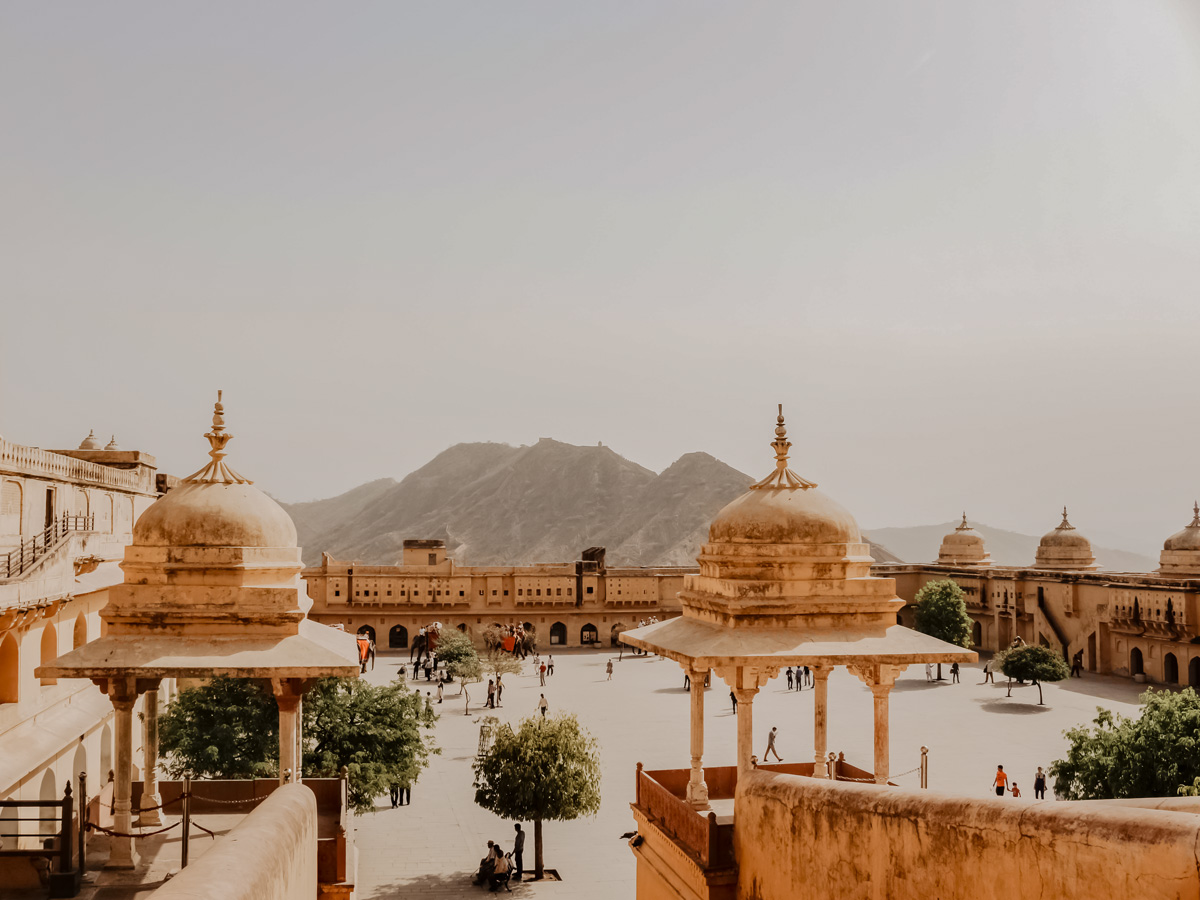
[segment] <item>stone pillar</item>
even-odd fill
[[[828,681],[831,671],[828,667],[812,667],[814,683],[814,777],[827,779],[830,775],[826,765]]]
[[[892,685],[891,681],[882,681],[871,685],[874,702],[874,766],[875,784],[886,784],[888,780],[890,760],[889,723],[889,696]]]
[[[757,690],[757,685],[748,688],[740,686],[743,682],[739,677],[739,686],[733,690],[738,703],[737,722],[737,769],[739,778],[752,770],[751,758],[753,754],[753,703]]]
[[[141,798],[141,806],[144,811],[140,811],[137,822],[138,826],[158,826],[162,824],[161,811],[156,808],[162,803],[157,783],[158,717],[158,701],[159,693],[157,688],[145,691],[144,712],[144,742],[143,746],[144,766],[143,792]]]
[[[689,803],[698,808],[705,809],[709,807],[709,795],[702,765],[704,742],[704,685],[707,675],[707,670],[689,668],[691,709],[690,714],[690,735],[691,769],[685,797]]]
[[[114,732],[115,754],[113,807],[113,831],[129,835],[132,831],[131,777],[132,773],[132,716],[137,694],[133,684],[128,681],[113,680],[109,685],[109,696],[114,708]],[[106,868],[119,869],[133,869],[138,860],[132,837],[113,836],[110,841],[110,853]]]
[[[301,778],[302,755],[300,751],[301,745],[301,700],[305,687],[301,680],[286,679],[272,679],[272,687],[278,707],[279,723],[279,776],[281,784],[289,779],[293,782],[299,782]]]

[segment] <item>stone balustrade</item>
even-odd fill
[[[61,481],[142,493],[155,493],[154,470],[144,466],[127,469],[103,465],[40,449],[10,442],[0,438],[0,472],[33,476]]]

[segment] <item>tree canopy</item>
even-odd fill
[[[1001,671],[1009,678],[1021,681],[1028,681],[1039,688],[1039,705],[1043,705],[1041,682],[1056,682],[1067,678],[1071,670],[1059,652],[1047,647],[1032,645],[1023,645],[1005,650],[1000,662]]]
[[[1167,797],[1193,790],[1200,776],[1200,696],[1190,687],[1178,692],[1148,691],[1142,695],[1143,710],[1137,718],[1125,717],[1099,707],[1092,727],[1080,726],[1064,732],[1070,744],[1067,757],[1051,764],[1048,774],[1055,779],[1054,792],[1059,799],[1071,800]]]
[[[967,612],[964,592],[954,580],[945,579],[927,583],[915,594],[915,626],[918,631],[960,647],[969,648],[972,642],[973,621]]]
[[[459,681],[461,694],[465,695],[466,712],[469,713],[469,694],[465,686],[470,682],[476,682],[482,678],[483,668],[474,644],[466,633],[453,628],[442,630],[437,647],[437,656],[439,661],[445,664],[446,670],[451,677]]]
[[[523,719],[515,731],[510,724],[503,724],[496,730],[494,742],[474,763],[475,803],[505,819],[534,821],[535,829],[535,874],[539,879],[543,873],[541,826],[544,820],[569,820],[598,813],[601,804],[599,755],[596,741],[579,723],[575,715],[561,714],[547,719],[537,716]]]
[[[358,678],[321,680],[303,697],[303,775],[309,777],[336,777],[344,765],[349,771],[349,804],[358,812],[372,809],[375,797],[386,792],[391,783],[412,783],[427,764],[429,754],[439,752],[427,731],[436,719],[419,694],[400,682],[378,687]],[[230,778],[272,777],[278,773],[278,707],[267,687],[253,680],[218,677],[199,687],[183,690],[160,719],[159,737],[164,769],[171,777]]]

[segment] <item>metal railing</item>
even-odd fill
[[[48,554],[54,551],[71,532],[89,532],[94,530],[95,514],[89,515],[63,515],[56,518],[41,532],[22,542],[19,546],[0,557],[0,580],[17,578]]]
[[[73,866],[74,826],[74,798],[69,780],[65,786],[62,800],[0,800],[0,810],[10,814],[3,816],[0,820],[6,827],[11,822],[17,831],[0,832],[0,839],[16,839],[18,845],[22,839],[40,838],[40,845],[26,848],[0,849],[0,857],[19,857],[48,860],[43,865],[52,865],[54,860],[58,860],[58,871],[47,873],[51,897],[73,897],[79,892],[82,865],[78,868]],[[57,823],[58,831],[34,835],[21,834],[22,822],[50,823]],[[25,810],[35,811],[38,815],[20,815]],[[81,778],[81,791],[85,789]],[[80,856],[81,864],[83,855],[81,848]]]

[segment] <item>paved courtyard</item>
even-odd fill
[[[541,690],[535,673],[505,677],[504,705],[494,713],[507,722],[533,715],[540,691],[544,690],[551,710],[575,712],[600,743],[603,805],[596,818],[544,824],[545,864],[561,873],[562,882],[514,885],[514,894],[567,898],[634,897],[634,857],[620,836],[635,827],[630,810],[637,761],[649,768],[685,768],[688,764],[688,699],[679,665],[654,657],[626,657],[616,665],[612,682],[606,681],[604,667],[615,652],[577,651],[555,654],[556,673]],[[1093,719],[1098,704],[1129,715],[1135,712],[1142,687],[1124,679],[1090,676],[1044,687],[1046,706],[1038,707],[1035,687],[1015,688],[1009,700],[1003,683],[982,686],[979,668],[964,668],[961,685],[927,683],[922,667],[913,667],[898,680],[891,699],[891,770],[897,774],[917,767],[921,745],[930,747],[930,788],[981,797],[989,794],[996,763],[1002,763],[1026,794],[1015,803],[1032,800],[1032,775],[1038,765],[1046,766],[1066,750],[1062,730]],[[471,764],[477,747],[484,686],[473,685],[471,714],[466,716],[456,686],[447,691],[435,735],[442,752],[413,788],[411,805],[392,810],[386,797],[381,798],[375,812],[355,818],[361,898],[472,897],[484,892],[468,883],[491,838],[511,850],[513,826],[474,805]],[[761,756],[770,727],[779,727],[778,747],[785,761],[812,761],[812,691],[788,692],[782,675],[762,690],[755,703],[755,749]],[[870,692],[854,677],[839,669],[829,681],[829,750],[844,751],[849,763],[872,768],[872,702]],[[716,678],[706,697],[706,764],[734,765],[736,736],[728,689]],[[395,676],[401,657],[380,656],[369,680],[381,683]],[[526,866],[533,868],[532,825],[527,822]],[[893,779],[904,787],[918,788],[916,773]]]

